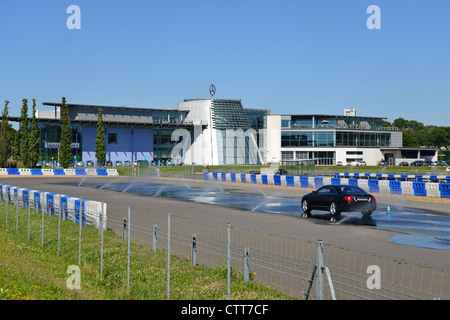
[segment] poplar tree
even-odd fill
[[[28,138],[28,148],[29,156],[28,158],[29,162],[27,166],[31,168],[35,167],[39,159],[39,155],[38,151],[40,139],[39,138],[39,133],[36,122],[36,99],[33,99],[32,115],[30,132]]]
[[[23,103],[21,111],[19,130],[19,141],[20,147],[19,154],[19,158],[22,162],[25,165],[29,163],[29,161],[28,156],[29,158],[28,141],[29,130],[28,121],[28,102],[27,98],[22,100]]]
[[[101,106],[98,110],[97,132],[96,140],[95,145],[96,146],[95,151],[95,155],[97,159],[97,165],[101,166],[105,166],[104,165],[106,161],[105,140],[105,134],[103,120],[102,110]]]
[[[71,138],[70,125],[70,121],[68,113],[68,107],[66,103],[66,98],[63,96],[62,101],[60,114],[61,126],[61,136],[60,140],[59,159],[60,165],[64,168],[68,168],[72,162],[73,158],[71,147]]]
[[[2,112],[2,119],[0,131],[0,167],[6,167],[8,157],[9,153],[9,132],[8,113],[9,113],[8,109],[9,101],[5,99],[5,106]]]

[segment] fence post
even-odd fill
[[[197,244],[196,233],[192,234],[191,255],[191,263],[192,265],[196,265],[196,255],[197,247],[196,249]]]
[[[5,227],[7,230],[8,226],[8,205],[9,199],[7,198],[9,198],[7,195],[6,202],[6,222]]]
[[[60,233],[61,223],[62,205],[62,199],[61,194],[59,194],[60,208],[59,207],[58,222],[58,247],[57,251],[58,257],[60,254]],[[56,212],[56,207],[55,209],[55,214]]]
[[[43,247],[44,243],[44,213],[45,215],[44,206],[45,202],[44,200],[43,205],[41,208],[42,218],[41,235],[41,244]]]
[[[319,300],[323,300],[323,241],[318,239],[317,244],[317,268],[316,289],[316,299]]]
[[[154,224],[153,227],[153,251],[156,252],[157,248],[157,224]]]
[[[82,232],[82,219],[83,199],[84,198],[80,197],[79,218],[79,254],[78,265],[81,266],[81,246],[82,236],[81,238]]]
[[[250,278],[249,273],[249,252],[250,248],[249,247],[245,247],[244,250],[244,283],[245,283],[249,282]]]
[[[31,213],[30,202],[30,198],[31,192],[30,194],[30,189],[28,189],[28,200],[27,198],[28,202],[28,241],[30,241],[30,236],[31,220],[30,222],[31,218]]]
[[[171,224],[171,215],[172,214],[168,213],[168,225],[167,250],[167,300],[170,300],[170,242]]]
[[[132,221],[130,220],[131,214],[131,207],[132,206],[128,205],[128,209],[127,228],[127,294],[129,294],[130,278],[130,250],[131,226],[130,222]]]
[[[19,188],[17,188],[16,195],[16,233],[18,233],[19,217],[19,190],[17,190]]]
[[[227,225],[227,299],[230,300],[231,298],[231,290],[230,286],[231,278],[231,225],[229,222]]]
[[[102,201],[102,206],[100,214],[100,223],[101,241],[100,260],[100,276],[102,279],[103,275],[103,225],[104,207],[104,201]]]

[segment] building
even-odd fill
[[[285,115],[274,115],[267,109],[245,109],[239,99],[211,99],[186,99],[175,108],[167,109],[68,104],[74,161],[74,163],[92,161],[96,164],[95,149],[98,109],[102,107],[105,132],[106,160],[112,162],[145,160],[153,164],[187,164],[216,165],[254,165],[296,160],[313,160],[316,165],[357,164],[377,165],[383,159],[394,165],[402,161],[411,162],[418,159],[437,160],[437,149],[402,147],[402,131],[391,127],[382,127],[382,117],[356,116],[356,109],[344,109],[344,115],[305,114]],[[61,127],[60,120],[61,103],[44,102],[43,106],[52,107],[51,111],[36,111],[40,140],[39,153],[42,162],[57,162]],[[10,117],[13,122],[20,119]]]
[[[273,162],[310,159],[314,160],[317,165],[333,165],[337,164],[348,165],[356,165],[360,164],[377,165],[382,159],[392,165],[397,165],[401,160],[410,162],[419,159],[437,160],[437,149],[419,148],[402,148],[402,131],[392,127],[382,127],[382,120],[386,118],[377,117],[357,116],[355,109],[344,109],[344,115],[303,114],[299,115],[268,115],[268,132],[272,132],[269,136],[269,158]]]

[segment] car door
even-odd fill
[[[336,192],[335,191],[331,186],[324,186],[317,190],[316,203],[315,207],[316,206],[322,209],[327,209],[329,205],[330,201],[330,200]]]

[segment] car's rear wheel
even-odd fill
[[[338,207],[336,203],[331,201],[329,209],[331,216],[331,221],[336,221],[336,219],[338,219],[340,215],[340,212]]]

